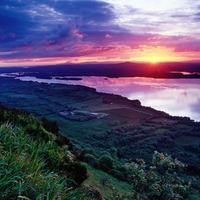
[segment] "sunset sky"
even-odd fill
[[[51,64],[66,63],[99,62],[122,62],[126,61],[149,62],[174,61],[192,61],[200,60],[200,1],[190,0],[131,0],[127,1],[123,0],[14,0],[0,0],[0,66],[25,66]]]

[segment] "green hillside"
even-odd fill
[[[169,156],[156,152],[153,157],[152,166],[146,165],[142,159],[124,166],[128,173],[128,178],[123,181],[115,178],[109,174],[78,161],[74,153],[74,148],[69,139],[61,135],[57,126],[56,122],[49,121],[45,118],[39,120],[27,113],[18,109],[13,109],[0,105],[0,147],[1,151],[0,155],[1,159],[0,164],[0,199],[35,199],[39,200],[68,199],[72,200],[91,199],[105,199],[109,200],[113,199],[158,199],[161,197],[165,199],[175,198],[179,199],[186,198],[190,199],[191,195],[195,195],[195,190],[192,188],[193,194],[190,192],[191,188],[191,181],[187,178],[187,182],[180,173],[186,166],[176,159],[174,160]],[[104,157],[104,162],[102,162],[102,167],[109,167],[107,157]],[[116,177],[120,177],[119,172],[116,176],[117,171],[113,171]]]
[[[87,170],[86,166],[77,161],[75,157],[72,158],[70,151],[71,145],[68,140],[54,134],[44,128],[44,123],[38,120],[31,115],[19,110],[7,108],[1,105],[0,108],[0,119],[1,123],[0,130],[0,147],[1,151],[0,156],[0,199],[50,199],[71,199],[76,197],[78,199],[85,199],[88,191],[80,193],[77,189],[80,185],[87,177]],[[52,121],[53,128],[55,129],[55,125]],[[51,121],[48,121],[50,126]]]
[[[36,199],[40,200],[47,199],[69,199],[74,200],[91,199],[103,199],[102,195],[106,199],[115,199],[116,193],[124,196],[127,192],[131,193],[131,188],[130,184],[118,180],[100,170],[95,169],[83,162],[79,162],[73,152],[73,146],[70,141],[70,140],[60,134],[59,129],[55,121],[50,121],[45,118],[38,120],[32,115],[19,109],[10,108],[0,104],[0,147],[1,151],[0,156],[1,159],[0,164],[0,199]],[[102,184],[106,179],[106,185]]]
[[[37,154],[45,166],[40,168],[43,173],[46,169],[50,172],[61,174],[61,178],[66,177],[67,187],[71,189],[67,191],[69,195],[77,193],[80,197],[75,195],[76,199],[86,198],[89,195],[88,199],[96,198],[102,198],[112,200],[117,199],[134,199],[133,195],[136,191],[135,184],[132,179],[134,163],[136,163],[140,170],[144,170],[145,174],[140,175],[148,180],[152,176],[146,176],[149,172],[150,166],[155,167],[152,161],[155,151],[162,152],[169,162],[176,162],[175,158],[186,165],[183,172],[176,172],[184,182],[179,184],[187,188],[190,180],[194,179],[191,185],[191,189],[186,189],[196,195],[200,188],[199,182],[200,162],[199,152],[200,140],[200,123],[193,121],[186,117],[173,117],[164,112],[158,111],[148,107],[141,106],[138,100],[131,101],[118,95],[99,93],[94,89],[81,86],[64,85],[54,84],[46,84],[31,82],[25,84],[21,81],[11,78],[0,77],[1,81],[0,89],[1,91],[0,100],[5,105],[21,109],[12,109],[1,105],[0,120],[2,126],[10,127],[14,130],[21,130],[29,139],[27,143],[29,144],[31,139],[35,142],[43,142],[42,150]],[[144,194],[148,196],[154,186],[146,188],[143,181],[135,179],[143,186]],[[152,172],[156,177],[160,177],[167,169]],[[145,164],[145,171],[140,164],[137,164],[137,159],[143,159]],[[190,195],[188,199],[198,199],[199,195],[195,198]],[[8,147],[12,147],[11,142],[8,142]],[[169,160],[167,154],[173,156]],[[158,178],[152,180],[158,183]],[[145,182],[151,185],[151,180]],[[139,191],[139,194],[143,195],[143,191]],[[168,171],[169,174],[173,174],[173,171]],[[162,186],[158,191],[163,191]],[[49,148],[45,152],[44,148]]]

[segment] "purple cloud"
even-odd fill
[[[125,51],[128,50],[130,54],[127,53],[127,60],[131,54],[131,50],[140,50],[140,46],[147,46],[151,47],[160,46],[172,48],[176,52],[185,52],[189,51],[200,52],[200,39],[195,37],[194,31],[200,19],[199,8],[197,5],[192,12],[175,12],[171,10],[152,11],[148,8],[144,9],[139,8],[132,5],[120,5],[121,1],[112,3],[110,0],[58,0],[52,1],[40,0],[29,0],[23,1],[3,0],[0,4],[0,60],[27,58],[73,57],[84,56],[103,53],[112,52],[106,57],[114,57],[117,51],[123,51],[125,57]],[[191,28],[186,29],[184,25],[183,21],[187,22],[189,28],[191,24]],[[183,30],[182,34],[179,30]]]

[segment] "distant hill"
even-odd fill
[[[171,62],[151,64],[149,63],[141,63],[123,62],[125,63],[109,64],[70,64],[54,65],[44,66],[28,67],[26,68],[22,67],[4,68],[0,68],[0,73],[14,73],[19,72],[19,76],[33,76],[39,78],[45,78],[49,79],[52,76],[95,76],[118,77],[141,77],[164,78],[200,78],[200,63],[189,63]],[[183,72],[188,72],[188,74],[184,74]]]

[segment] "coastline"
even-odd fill
[[[200,142],[200,122],[195,122],[187,117],[175,117],[161,111],[156,110],[150,107],[146,107],[141,105],[139,100],[129,100],[128,98],[117,95],[98,92],[94,88],[90,88],[85,86],[40,83],[29,81],[25,83],[22,81],[6,77],[0,77],[1,83],[0,87],[1,91],[0,101],[5,105],[25,110],[39,118],[46,117],[46,118],[57,122],[63,135],[65,135],[70,139],[77,149],[88,148],[92,148],[99,156],[103,155],[105,151],[114,156],[111,146],[118,149],[117,159],[123,164],[137,158],[144,158],[148,163],[155,149],[161,152],[167,152],[190,166],[190,169],[195,168],[196,172],[200,170],[199,158],[191,162],[188,158],[193,145]],[[67,118],[59,113],[70,114]],[[183,156],[186,154],[181,151],[186,152],[187,156]]]

